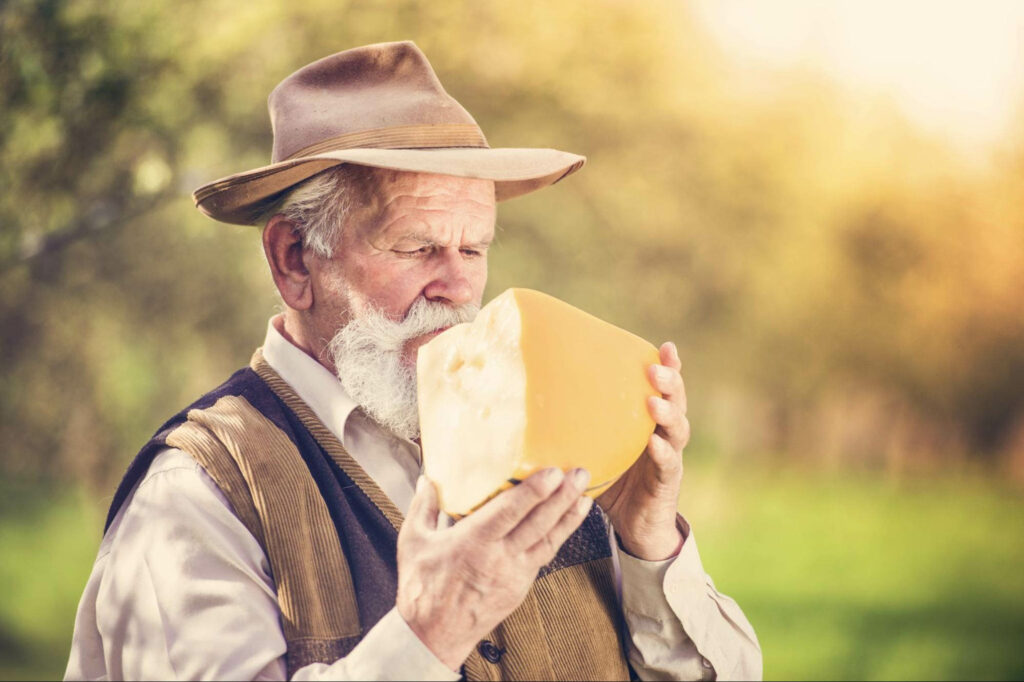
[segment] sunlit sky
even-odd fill
[[[1024,0],[692,0],[697,14],[727,55],[742,65],[775,67],[796,66],[821,70],[856,92],[889,94],[913,121],[965,148],[991,144],[1008,128],[1014,116],[1024,116]]]

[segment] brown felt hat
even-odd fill
[[[202,186],[193,195],[197,208],[213,218],[227,223],[252,224],[289,188],[328,168],[345,163],[400,170],[495,180],[496,198],[501,201],[550,185],[583,166],[585,157],[552,149],[522,148],[490,148],[479,126],[468,112],[445,91],[426,58],[415,44],[407,41],[371,45],[344,51],[315,62],[286,77],[272,92],[268,102],[274,138],[271,164],[227,177]]]

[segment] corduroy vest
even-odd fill
[[[237,516],[266,552],[276,586],[289,674],[313,662],[330,663],[347,654],[382,616],[394,606],[397,586],[397,534],[404,517],[308,407],[257,351],[249,368],[239,370],[229,380],[170,419],[138,453],[117,490],[107,520],[108,527],[132,488],[144,475],[156,454],[170,445],[193,456],[225,494]],[[621,616],[614,592],[610,543],[596,508],[550,563],[542,569],[525,602],[485,639],[464,664],[463,675],[470,680],[572,679],[583,680],[630,679],[620,635]]]

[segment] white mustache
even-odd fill
[[[479,306],[474,304],[456,306],[428,300],[421,296],[414,303],[401,321],[392,320],[378,310],[373,310],[348,323],[339,333],[350,327],[354,326],[366,343],[371,343],[379,349],[385,351],[400,351],[406,342],[419,336],[474,319],[479,310]]]

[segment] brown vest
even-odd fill
[[[300,449],[266,408],[267,400],[253,398],[252,387],[243,392],[220,391],[205,406],[182,413],[186,418],[164,430],[163,441],[192,455],[223,491],[235,513],[265,550],[276,583],[289,675],[312,662],[330,663],[349,652],[366,632],[360,620],[360,600],[372,598],[353,588],[353,573],[339,541],[339,529]],[[630,679],[621,636],[621,616],[615,592],[610,551],[594,549],[607,541],[591,524],[588,532],[577,531],[549,567],[543,568],[523,604],[489,635],[465,662],[463,672],[469,680],[597,680]],[[367,497],[397,533],[404,517],[285,381],[269,366],[257,350],[250,367],[281,404],[288,409],[324,453]]]

